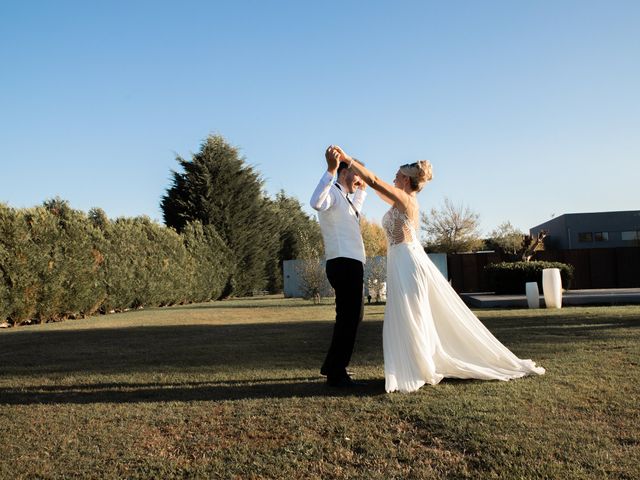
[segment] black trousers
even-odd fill
[[[325,360],[320,372],[330,378],[339,378],[347,375],[346,368],[350,361],[355,343],[357,328],[363,317],[364,308],[363,289],[363,279],[364,267],[362,262],[354,259],[340,257],[326,261],[326,272],[329,282],[335,291],[336,317],[331,343]]]

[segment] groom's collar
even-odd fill
[[[347,193],[345,189],[337,180],[335,183],[335,185],[339,190],[347,195],[348,195],[348,191]]]
[[[337,182],[335,182],[335,185],[343,194],[349,205],[353,210],[355,212],[356,218],[359,222],[360,216],[360,215],[358,211],[353,204],[351,200],[348,196],[348,193],[343,190],[343,186],[341,185]]]

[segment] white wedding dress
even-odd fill
[[[386,392],[411,392],[417,390],[426,383],[435,385],[445,377],[465,379],[507,380],[531,374],[545,374],[544,368],[535,365],[533,361],[520,359],[496,339],[464,303],[426,254],[416,235],[416,229],[406,214],[393,207],[384,215],[382,223],[388,239],[387,266],[387,300],[384,317],[383,340],[385,379]]]

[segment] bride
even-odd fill
[[[418,240],[419,205],[415,196],[432,177],[431,165],[427,160],[401,166],[396,174],[393,185],[386,183],[355,159],[345,153],[340,147],[333,146],[340,158],[372,188],[391,207],[382,219],[388,242],[387,263],[387,298],[383,328],[383,343],[386,392],[411,392],[417,390],[426,383],[434,385],[446,377],[466,379],[507,380],[522,377],[529,374],[544,374],[545,370],[530,360],[520,359],[496,339],[464,303],[428,257]]]

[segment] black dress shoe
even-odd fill
[[[323,376],[329,376],[328,369],[324,366],[322,366],[320,370],[320,374]],[[350,376],[351,375],[354,373],[348,370],[346,371],[346,375]]]
[[[333,378],[329,377],[327,380],[327,385],[331,387],[340,388],[349,388],[360,387],[364,385],[359,382],[354,381],[353,379],[348,376]]]

